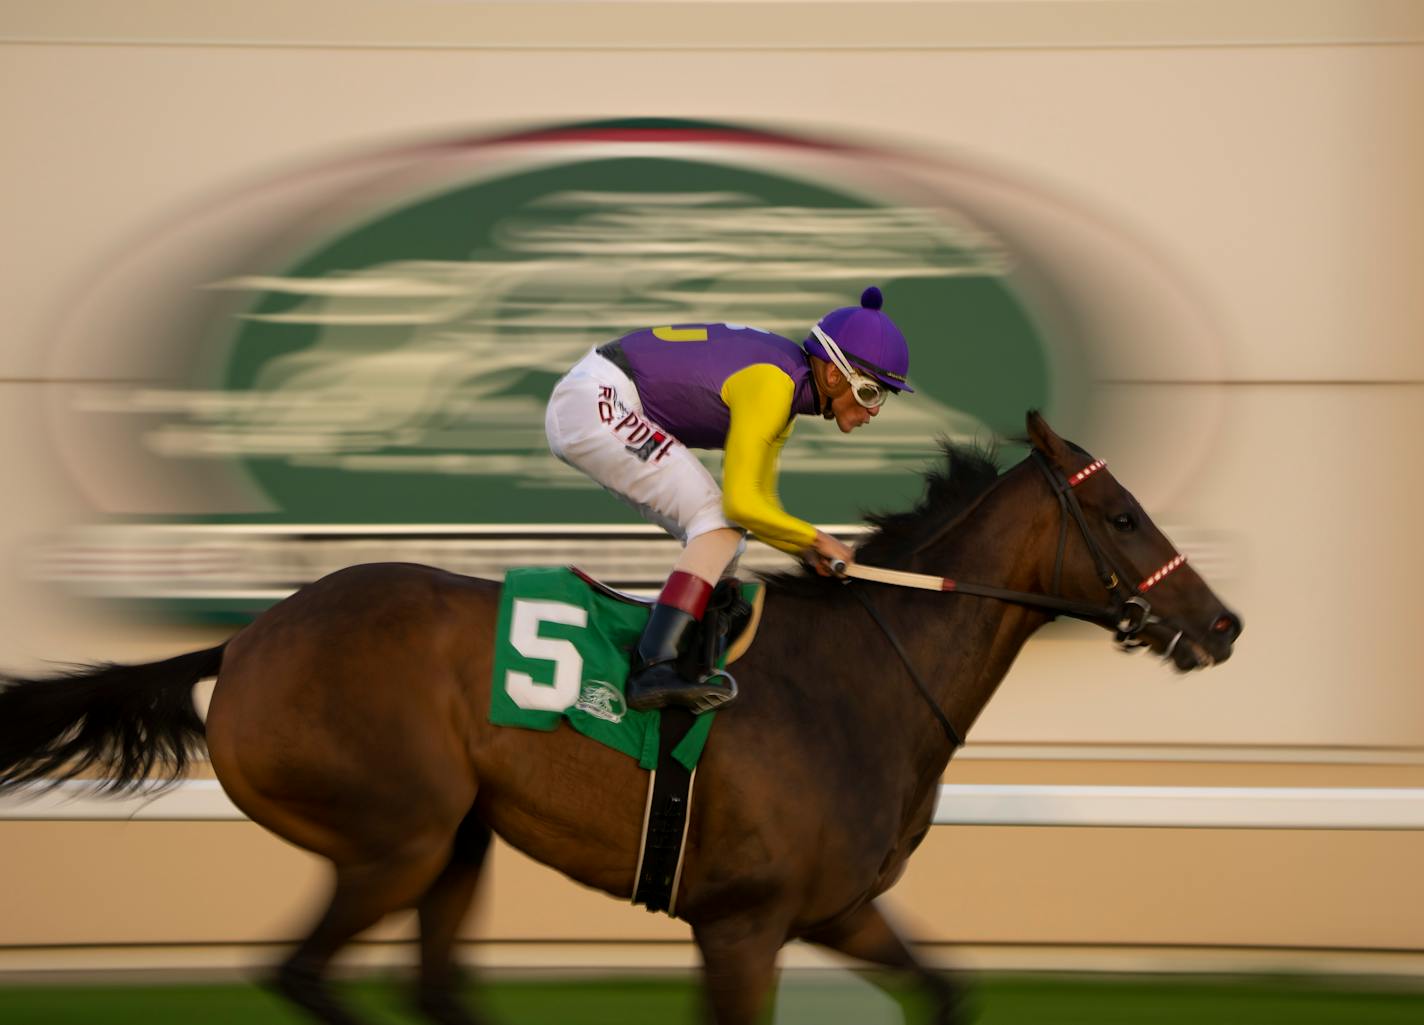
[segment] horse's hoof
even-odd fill
[[[319,973],[291,965],[282,965],[277,971],[260,980],[261,985],[290,1002],[300,1007],[325,1025],[364,1025],[359,1020],[351,1016],[332,996],[328,987]]]
[[[463,1005],[453,989],[441,989],[435,990],[419,989],[417,993],[415,1003],[417,1009],[423,1016],[439,1025],[490,1025],[487,1020],[475,1014]]]
[[[933,1025],[968,1025],[978,1017],[971,1006],[971,1002],[963,992],[956,988],[951,990],[942,990],[938,993],[932,1019]]]

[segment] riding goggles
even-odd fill
[[[864,408],[873,409],[883,404],[889,390],[879,381],[866,375],[852,367],[847,358],[829,335],[818,325],[813,325],[810,330],[822,344],[834,365],[849,382],[856,402]]]

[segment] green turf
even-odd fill
[[[1237,979],[990,975],[975,980],[971,996],[979,1025],[1300,1025],[1420,1025],[1424,1020],[1424,993],[1309,978]],[[281,1025],[307,1022],[278,999],[253,986],[237,985],[81,986],[20,985],[0,989],[0,1021],[8,1025]],[[496,1022],[517,1025],[657,1025],[699,1021],[697,991],[684,980],[641,979],[562,982],[539,980],[501,981],[480,990],[480,1004]],[[339,986],[351,1009],[373,1025],[417,1022],[404,1005],[405,988],[389,981],[363,981]],[[836,1006],[843,991],[849,1022],[855,1021],[853,991],[835,989],[840,983],[799,976],[782,984],[782,1001],[806,1007]],[[906,1025],[924,1019],[912,1012]]]

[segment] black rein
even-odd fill
[[[1053,590],[1058,592],[1070,518],[1076,523],[1094,561],[1100,580],[1113,601],[1114,605],[1096,605],[1068,600],[1061,597],[955,581],[954,586],[943,593],[984,597],[1041,609],[1115,629],[1118,642],[1131,641],[1148,621],[1148,605],[1135,595],[1126,595],[1118,572],[1090,534],[1081,508],[1068,481],[1035,449],[1029,454],[1046,478],[1060,506],[1060,529],[1053,574]],[[953,749],[963,745],[963,739],[936,701],[892,629],[861,588],[851,587],[852,591],[884,634],[901,660],[920,694],[933,713]]]
[[[883,618],[862,589],[851,588],[852,592],[866,609],[869,614],[885,635],[907,669],[916,687],[938,721],[952,747],[956,748],[963,745],[963,740],[936,701],[914,666],[907,653],[887,622]]]

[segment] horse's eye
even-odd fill
[[[1137,523],[1135,517],[1127,513],[1121,513],[1111,517],[1110,520],[1115,529],[1121,532],[1130,532],[1136,529]]]

